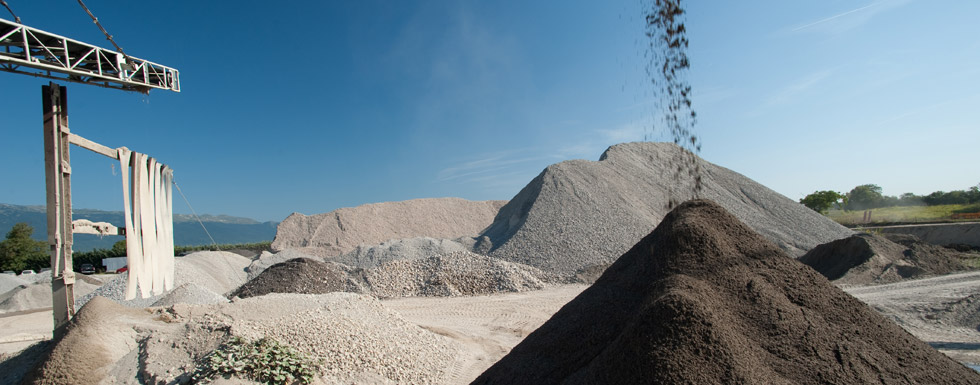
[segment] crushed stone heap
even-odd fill
[[[303,252],[320,257],[336,256],[351,251],[360,244],[374,245],[392,239],[423,237],[450,239],[478,234],[490,224],[505,201],[471,201],[458,198],[428,198],[403,201],[368,204],[350,208],[342,208],[326,213],[309,216],[297,213],[292,214],[278,225],[276,236],[271,247],[275,252],[291,248],[300,248]]]
[[[835,286],[817,272],[795,260],[714,202],[698,200],[684,203],[668,214],[657,228],[623,255],[593,284],[473,382],[477,384],[692,383],[823,383],[846,384],[889,383],[947,383],[980,384],[980,375],[931,348]]]
[[[335,292],[345,292],[360,293],[364,292],[363,283],[363,277],[356,278],[360,273],[344,265],[331,262],[325,262],[307,258],[296,258],[270,266],[257,276],[232,292],[229,296],[243,298],[259,296],[274,293],[320,294]]]
[[[549,166],[503,207],[492,224],[482,235],[487,236],[491,244],[490,256],[521,263],[568,276],[598,267],[598,271],[607,266],[653,229],[667,213],[670,190],[685,192],[691,191],[688,180],[676,181],[672,175],[677,160],[685,156],[684,150],[674,144],[641,142],[618,144],[606,149],[599,161],[575,160],[562,162]],[[792,256],[798,257],[817,245],[851,235],[852,231],[742,175],[700,159],[703,188],[702,198],[713,200]]]
[[[335,292],[365,293],[381,298],[435,296],[487,295],[503,292],[518,292],[540,289],[553,280],[552,276],[532,267],[499,260],[463,250],[414,259],[396,259],[365,269],[350,267],[344,264],[307,258],[298,258],[279,263],[271,266],[233,292],[228,296],[244,298],[260,296],[273,293],[321,294]]]
[[[921,278],[932,275],[939,275],[971,269],[964,261],[976,257],[976,254],[961,252],[925,243],[910,235],[898,234],[877,235],[865,233],[860,233],[848,237],[817,246],[799,259],[803,263],[810,266],[837,284],[848,285],[863,285],[892,283],[907,279]]]

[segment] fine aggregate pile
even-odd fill
[[[198,285],[192,282],[188,282],[176,287],[171,291],[166,293],[151,306],[165,307],[177,304],[188,304],[201,305],[223,303],[229,302],[227,298],[204,287]]]
[[[309,216],[297,213],[292,214],[279,224],[272,248],[276,252],[290,248],[300,248],[304,252],[320,257],[331,257],[352,251],[359,245],[366,244],[370,245],[393,239],[424,237],[451,239],[478,234],[490,224],[505,201],[470,201],[458,198],[427,198],[404,201],[376,203],[349,208],[342,208],[326,213]]]
[[[232,292],[229,296],[245,298],[265,295],[271,293],[321,294],[335,292],[347,292],[360,293],[365,291],[363,287],[363,278],[359,277],[358,272],[344,265],[332,262],[327,262],[306,258],[296,258],[270,266],[257,276]]]
[[[504,261],[466,251],[458,251],[447,254],[436,255],[421,259],[405,259],[386,262],[365,271],[365,277],[372,294],[380,298],[431,296],[461,296],[484,295],[505,292],[518,292],[543,289],[549,279],[548,275],[533,267]]]
[[[3,294],[0,294],[0,314],[12,312],[45,308],[51,308],[53,303],[52,294],[52,287],[50,281],[46,282],[42,281],[36,283],[20,286]],[[86,280],[76,279],[73,289],[76,297],[84,296],[98,289],[100,285],[95,285]]]
[[[674,144],[642,142],[613,145],[603,153],[599,161],[571,160],[549,166],[526,186],[500,210],[492,225],[482,233],[490,241],[490,255],[505,260],[522,263],[568,276],[590,269],[601,271],[655,227],[668,211],[669,191],[692,191],[687,181],[676,181],[672,175],[677,160],[685,156],[684,150]],[[703,188],[701,197],[713,200],[792,256],[798,257],[814,246],[851,235],[852,231],[740,174],[700,159]]]
[[[203,294],[199,297],[182,299],[190,303],[200,303],[208,298],[213,298],[213,294],[223,295],[237,288],[246,282],[246,276],[245,268],[249,266],[252,260],[234,253],[219,251],[200,251],[181,257],[176,257],[174,261],[175,265],[174,288],[190,283],[201,289],[205,289],[211,293],[203,293],[199,290],[186,291],[185,294]],[[167,293],[147,298],[136,298],[132,300],[125,300],[125,293],[128,277],[124,274],[107,282],[101,287],[86,296],[76,297],[76,308],[80,307],[95,296],[105,297],[124,305],[137,308],[153,306],[156,302],[161,300]],[[182,300],[173,296],[167,301],[174,301],[181,302]]]
[[[13,289],[22,286],[26,286],[31,283],[14,275],[4,274],[0,274],[0,295],[4,294]]]
[[[389,240],[376,245],[360,245],[351,251],[335,258],[329,259],[349,266],[367,269],[389,261],[405,259],[411,260],[464,251],[468,249],[457,241],[445,239],[437,239],[429,237],[418,237],[414,238]]]
[[[913,236],[900,234],[878,235],[866,233],[859,233],[848,237],[817,246],[799,259],[803,263],[808,265],[839,285],[862,285],[892,283],[907,279],[923,278],[932,275],[940,275],[970,269],[964,262],[967,258],[975,258],[977,254],[960,252],[939,246],[923,243]]]
[[[943,355],[838,288],[820,274],[797,261],[713,201],[697,200],[683,203],[664,218],[661,224],[609,267],[601,277],[477,379],[474,384],[687,383],[823,383],[846,384],[885,383],[953,383],[980,384],[980,374]]]
[[[149,315],[143,310],[127,308],[102,297],[97,297],[79,309],[75,316],[71,319],[64,335],[54,341],[51,351],[24,379],[24,384],[94,384],[109,374],[113,364],[139,345],[138,325],[145,325],[148,321]]]

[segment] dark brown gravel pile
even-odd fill
[[[857,384],[880,383],[980,383],[980,375],[943,355],[838,288],[814,270],[793,259],[714,202],[701,200],[684,203],[667,215],[661,224],[609,267],[596,283],[569,303],[476,380],[475,384],[600,384],[653,383],[718,384],[745,383]]]

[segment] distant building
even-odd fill
[[[116,257],[112,258],[106,258],[102,259],[102,263],[105,267],[107,272],[114,272],[118,269],[127,266],[127,257]]]

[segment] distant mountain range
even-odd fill
[[[207,230],[218,244],[232,244],[271,241],[275,236],[278,222],[259,222],[253,219],[221,215],[202,215],[200,218]],[[34,228],[33,239],[46,240],[46,206],[25,206],[0,203],[0,240],[4,239],[7,233],[16,223],[25,222]],[[206,245],[212,243],[194,216],[183,214],[174,214],[174,241],[177,246]],[[109,249],[116,242],[124,238],[120,236],[101,236],[86,234],[74,234],[73,251],[87,251],[97,248]],[[124,227],[124,217],[122,211],[107,211],[87,209],[73,209],[73,219],[85,219],[95,222],[108,222],[119,227]]]

